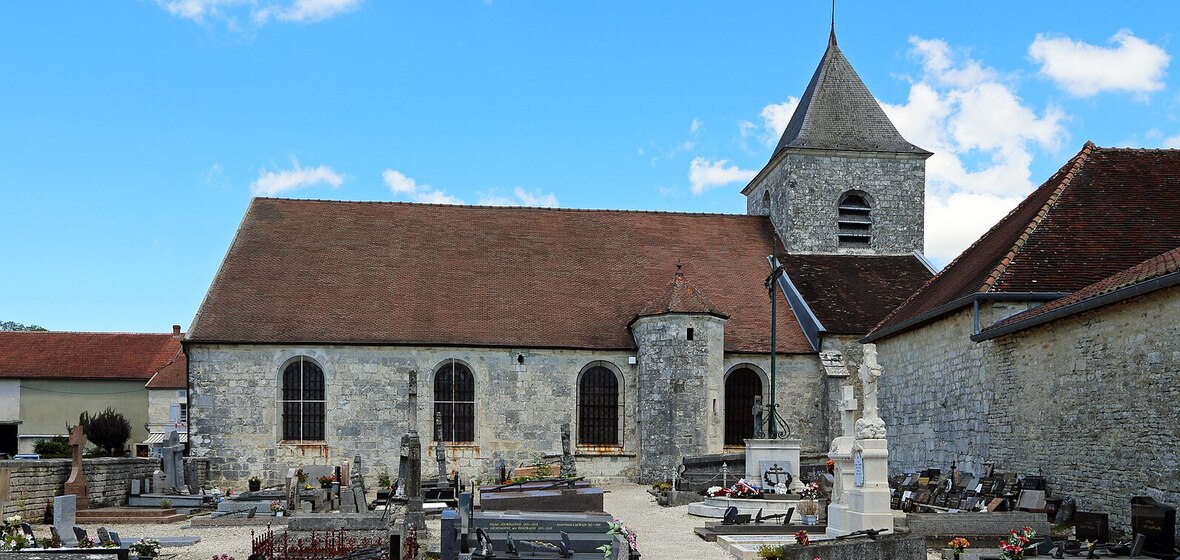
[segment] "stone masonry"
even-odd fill
[[[55,496],[62,495],[64,484],[71,471],[71,459],[43,459],[39,460],[12,460],[0,461],[0,470],[9,471],[9,485],[6,491],[10,509],[7,514],[19,514],[27,520],[37,521],[41,519],[49,502]],[[160,467],[160,460],[156,458],[83,458],[84,469],[88,480],[89,500],[91,508],[125,505],[129,494],[129,481],[133,478],[150,478],[152,473]]]
[[[1180,338],[1180,289],[1174,287],[976,344],[968,340],[973,319],[969,308],[924,327],[879,341],[880,360],[891,374],[882,377],[882,409],[891,428],[889,435],[892,471],[897,472],[930,467],[948,468],[953,460],[965,471],[977,471],[981,462],[991,461],[1002,471],[1044,475],[1057,494],[1074,496],[1082,510],[1110,512],[1112,525],[1128,528],[1131,495],[1147,495],[1165,503],[1180,505],[1180,477],[1173,468],[1180,460],[1175,442],[1180,435],[1180,417],[1175,410],[1180,398],[1180,354],[1175,341]],[[994,318],[985,308],[983,324],[1011,312],[1011,305],[1001,304]]]
[[[789,253],[907,254],[923,250],[925,166],[924,157],[876,153],[835,152],[818,150],[795,151],[784,150],[770,163],[771,168],[759,175],[747,190],[747,213],[751,215],[768,215]],[[872,209],[871,243],[868,249],[839,248],[837,241],[837,204],[845,192],[855,192],[866,197]]]

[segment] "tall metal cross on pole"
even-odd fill
[[[768,437],[776,440],[778,436],[776,390],[777,310],[777,288],[778,278],[782,276],[785,271],[772,254],[768,259],[774,268],[765,281],[765,286],[767,287],[771,303],[770,367],[770,392],[768,422]]]

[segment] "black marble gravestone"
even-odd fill
[[[1077,540],[1082,541],[1091,541],[1099,543],[1109,542],[1109,523],[1108,514],[1077,511],[1073,516]]]
[[[1145,496],[1136,496],[1131,499],[1131,525],[1133,533],[1144,535],[1145,539],[1143,551],[1150,556],[1173,558],[1176,554],[1175,547],[1175,538],[1176,530],[1175,519],[1176,511],[1174,507],[1156,502],[1153,498]]]

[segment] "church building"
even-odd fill
[[[859,366],[860,338],[934,274],[923,258],[925,160],[931,154],[902,139],[842,53],[833,34],[795,113],[765,168],[746,187],[747,215],[500,207],[258,198],[252,201],[183,343],[188,359],[191,455],[209,458],[212,480],[239,484],[253,475],[277,483],[290,466],[340,463],[360,454],[369,476],[397,471],[400,435],[406,431],[409,372],[417,372],[424,461],[433,462],[435,442],[444,441],[451,466],[467,478],[490,475],[501,461],[511,468],[560,451],[560,425],[569,423],[579,474],[602,479],[650,481],[669,477],[683,457],[739,449],[755,431],[751,408],[757,396],[769,402],[772,380],[780,413],[808,460],[822,462],[832,436],[838,389]]]

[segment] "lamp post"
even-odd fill
[[[774,267],[764,283],[768,290],[771,304],[770,366],[770,396],[768,422],[768,438],[777,439],[778,435],[776,393],[776,352],[777,344],[776,340],[777,330],[777,280],[784,272],[783,268],[771,254],[767,259]]]

